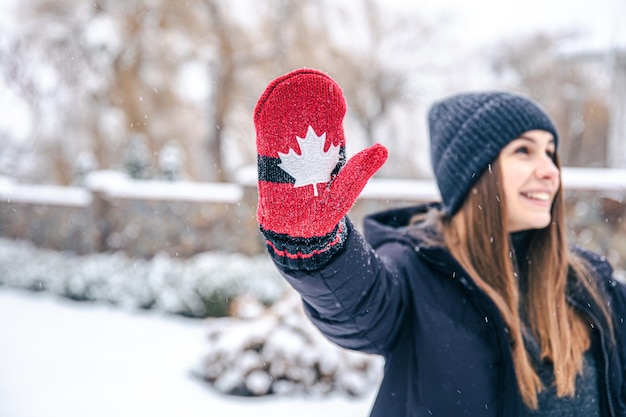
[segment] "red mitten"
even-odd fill
[[[259,195],[257,217],[269,251],[277,263],[289,268],[311,270],[321,267],[341,248],[347,232],[344,218],[370,177],[380,168],[387,158],[387,150],[379,144],[360,152],[345,163],[345,139],[342,124],[346,109],[346,104],[340,87],[326,74],[310,69],[300,69],[284,75],[271,82],[257,103],[254,114],[259,175],[258,188]]]

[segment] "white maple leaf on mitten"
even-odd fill
[[[277,165],[295,179],[294,187],[300,187],[308,185],[313,185],[314,191],[314,196],[318,196],[317,183],[324,183],[330,181],[332,172],[335,168],[340,158],[340,147],[331,144],[327,152],[323,152],[326,138],[326,132],[319,137],[310,125],[304,138],[295,136],[300,148],[301,154],[297,154],[293,149],[289,149],[288,154],[277,152],[282,162]]]

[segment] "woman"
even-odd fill
[[[429,116],[432,163],[442,202],[387,211],[366,218],[363,237],[345,216],[365,184],[386,160],[387,150],[379,144],[360,152],[346,162],[342,123],[346,108],[340,87],[330,78],[315,70],[300,69],[271,81],[255,107],[259,176],[258,219],[269,253],[283,276],[301,294],[307,315],[329,339],[344,347],[384,356],[386,371],[370,416],[626,416],[626,289],[612,278],[612,268],[601,256],[566,245],[556,128],[543,110],[527,98],[502,91],[455,95],[432,105]]]

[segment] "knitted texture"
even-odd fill
[[[428,116],[431,146],[431,160],[436,180],[443,202],[443,209],[447,216],[453,216],[460,207],[471,188],[507,144],[529,130],[545,130],[552,134],[556,143],[558,139],[557,129],[547,114],[535,103],[529,99],[520,95],[506,92],[476,92],[452,96],[436,103],[431,106]]]
[[[258,101],[254,111],[258,160],[258,198],[257,218],[269,252],[277,263],[291,269],[313,270],[323,266],[343,245],[347,232],[343,219],[369,179],[387,159],[387,150],[381,145],[375,145],[358,153],[346,163],[343,121],[346,110],[346,103],[340,87],[327,74],[311,69],[299,69],[277,78],[270,83]]]

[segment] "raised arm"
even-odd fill
[[[387,302],[398,295],[391,290],[397,271],[383,262],[352,226],[346,215],[368,180],[386,162],[387,150],[381,145],[375,145],[360,152],[346,162],[343,126],[346,104],[340,87],[327,75],[316,70],[302,69],[281,76],[270,83],[256,105],[254,116],[258,157],[258,221],[270,255],[288,281],[302,296],[308,313],[321,330],[331,339],[345,347],[376,352],[378,340],[390,329],[382,323],[382,317],[399,302]]]

